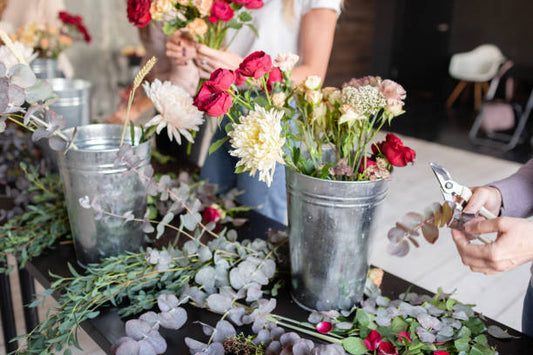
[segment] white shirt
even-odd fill
[[[299,54],[298,42],[301,19],[309,10],[319,8],[325,8],[334,10],[340,15],[341,0],[294,0],[294,15],[292,21],[288,22],[283,15],[283,0],[264,0],[264,6],[259,10],[249,10],[253,18],[252,23],[260,36],[256,36],[252,30],[246,26],[241,29],[231,43],[228,49],[244,57],[255,51],[264,51],[274,59],[281,53],[290,53]],[[235,32],[229,30],[225,40],[230,41]]]

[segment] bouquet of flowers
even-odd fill
[[[294,85],[290,80],[291,71],[299,57],[291,54],[281,55],[273,62],[265,52],[255,52],[243,60],[236,71],[221,69],[214,71],[208,81],[204,82],[195,99],[195,105],[202,111],[214,117],[225,115],[230,119],[225,128],[228,136],[213,144],[210,151],[216,150],[229,138],[232,148],[230,154],[239,158],[235,172],[249,172],[251,176],[259,172],[259,179],[270,185],[277,161],[301,173],[319,178],[346,181],[373,180],[388,177],[393,166],[404,166],[414,161],[416,153],[393,134],[387,134],[385,142],[371,143],[384,124],[403,113],[405,90],[398,84],[392,81],[370,76],[349,81],[341,89],[330,87],[322,88],[321,78],[311,75],[302,84]]]
[[[219,50],[223,44],[228,29],[240,30],[243,26],[249,26],[255,33],[255,29],[251,23],[252,18],[249,10],[263,8],[263,0],[128,0],[128,18],[130,22],[139,27],[147,26],[152,20],[164,22],[163,31],[168,35],[180,30],[193,40]]]
[[[88,43],[91,41],[91,37],[83,23],[82,17],[77,15],[72,15],[66,12],[62,11],[58,15],[61,25],[56,25],[48,23],[41,23],[33,22],[27,23],[12,36],[12,40],[21,42],[33,48],[37,51],[39,57],[44,58],[55,58],[64,50],[72,45],[75,40],[83,40]]]

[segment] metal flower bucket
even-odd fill
[[[65,128],[86,125],[90,124],[91,116],[91,94],[90,96],[91,83],[85,80],[77,79],[54,78],[47,81],[51,84],[53,92],[59,97],[50,105],[50,108],[65,119],[67,123]]]
[[[368,268],[368,251],[378,205],[385,199],[388,189],[386,180],[351,182],[325,180],[307,176],[286,168],[286,178],[288,202],[288,212],[292,289],[291,293],[294,300],[303,308],[318,310],[347,310],[362,300]]]
[[[63,75],[62,71],[58,69],[58,60],[55,58],[37,58],[31,61],[30,66],[32,70],[38,78],[43,79],[49,79],[62,77]]]
[[[115,166],[114,162],[117,157],[122,129],[121,125],[98,124],[78,127],[78,132],[74,142],[78,149],[71,149],[65,154],[58,153],[60,175],[64,186],[65,196],[76,255],[79,263],[84,266],[90,263],[98,262],[101,258],[117,255],[126,251],[138,251],[143,239],[142,223],[134,221],[126,221],[122,218],[109,217],[106,213],[102,214],[93,208],[86,209],[80,205],[80,199],[88,196],[91,202],[96,202],[105,211],[117,215],[123,215],[130,210],[136,218],[143,218],[146,210],[146,202],[147,198],[144,181],[134,172],[129,173],[125,163]],[[134,152],[141,160],[137,169],[144,173],[150,163],[150,141],[132,147]],[[141,133],[139,128],[135,133],[138,139]],[[73,129],[69,129],[64,131],[69,136]],[[125,143],[131,143],[126,139]]]

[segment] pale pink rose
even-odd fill
[[[316,75],[310,75],[312,76],[308,76],[304,82],[304,87],[309,90],[318,90],[320,87],[322,83],[322,78]]]
[[[399,84],[391,80],[387,79],[382,82],[380,86],[380,90],[383,94],[384,95],[386,100],[404,100],[406,97],[406,92],[404,88]]]
[[[153,1],[150,7],[150,14],[153,19],[157,19],[158,20],[163,18],[165,14],[166,14],[172,10],[173,6],[171,1],[169,0],[157,0]]]
[[[193,4],[198,10],[203,17],[207,16],[211,14],[211,10],[214,0],[193,0]]]
[[[187,30],[193,35],[200,35],[200,36],[206,33],[208,29],[208,27],[206,23],[203,19],[199,18],[196,18],[191,22],[186,25]]]
[[[338,89],[334,87],[326,87],[322,89],[323,96],[324,94],[324,99],[328,101],[331,105],[334,105],[341,102],[342,96],[342,92]]]
[[[285,103],[286,98],[286,94],[283,92],[277,92],[272,95],[272,101],[275,107],[283,107]]]
[[[279,67],[281,71],[288,72],[286,71],[291,71],[299,60],[299,56],[295,54],[291,53],[282,53],[278,55],[278,56],[274,61],[274,66],[275,66]]]
[[[319,91],[306,91],[305,96],[306,101],[310,103],[315,105],[322,101],[323,96],[321,92]]]

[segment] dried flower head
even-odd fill
[[[366,85],[358,87],[347,86],[342,89],[342,99],[343,103],[350,105],[354,110],[357,115],[369,117],[377,113],[380,109],[384,107],[386,103],[384,96],[377,87]]]
[[[234,124],[234,130],[228,134],[231,138],[231,144],[234,149],[229,153],[233,156],[240,158],[236,168],[242,167],[242,171],[249,171],[252,177],[259,170],[259,180],[265,182],[269,187],[272,182],[276,164],[278,162],[284,164],[282,148],[286,140],[281,135],[282,129],[281,122],[284,112],[273,108],[267,112],[263,107],[256,105],[254,110],[239,119],[239,123]]]
[[[159,133],[163,128],[167,128],[168,136],[171,141],[175,139],[179,145],[181,141],[180,135],[183,135],[188,141],[193,142],[193,138],[189,130],[196,131],[203,122],[203,114],[194,106],[192,97],[182,88],[174,85],[168,81],[162,82],[157,79],[151,84],[145,83],[143,87],[147,95],[153,102],[158,114],[145,124],[146,127],[157,126],[156,132]]]

